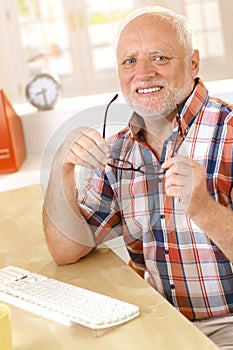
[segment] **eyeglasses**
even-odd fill
[[[129,171],[134,171],[139,172],[143,174],[154,175],[162,175],[166,172],[161,168],[161,165],[148,164],[142,165],[137,168],[135,168],[131,162],[118,158],[114,158],[110,157],[108,163],[106,164],[112,167],[112,168],[117,169]],[[181,136],[183,141],[185,137],[182,130],[181,122],[181,118],[180,113],[179,106],[177,103],[177,113],[176,117],[178,126],[176,135],[173,147],[171,154],[171,158],[173,157],[178,150],[181,144],[181,142],[177,147],[179,136]],[[119,94],[116,94],[107,105],[105,111],[103,129],[102,135],[105,140],[106,128],[108,111],[111,104],[117,99],[118,95]]]

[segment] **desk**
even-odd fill
[[[36,185],[0,193],[0,214],[1,246],[0,267],[8,265],[16,265],[23,268],[77,285],[110,295],[139,305],[142,314],[135,319],[108,332],[98,337],[94,337],[92,333],[75,326],[69,328],[10,305],[11,313],[14,350],[108,350],[140,350],[145,349],[152,350],[217,350],[217,347],[177,311],[173,307],[108,248],[99,248],[77,264],[65,266],[56,266],[47,249],[42,229],[41,216],[42,202],[39,186]]]

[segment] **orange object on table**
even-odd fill
[[[0,174],[8,173],[17,171],[20,167],[26,158],[26,147],[25,142],[22,122],[20,118],[15,111],[2,89],[0,89]]]

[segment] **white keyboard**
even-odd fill
[[[132,319],[139,315],[139,307],[135,305],[101,294],[50,278],[13,266],[8,266],[0,269],[0,300],[49,319],[68,326],[79,324],[97,330],[119,325]]]

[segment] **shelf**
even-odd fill
[[[17,188],[40,183],[40,169],[41,155],[36,153],[34,154],[28,154],[26,159],[25,161],[17,172],[11,173],[1,174],[0,177],[0,192],[1,192]]]

